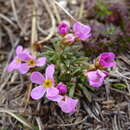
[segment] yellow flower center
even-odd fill
[[[21,61],[21,59],[17,58],[16,61],[18,63],[22,62]]]
[[[52,81],[50,80],[45,80],[43,84],[44,87],[47,88],[51,88],[52,84]]]
[[[31,66],[35,66],[36,64],[36,62],[32,59],[31,58],[28,62],[28,65]]]

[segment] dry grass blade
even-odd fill
[[[9,53],[8,59],[7,59],[7,62],[3,70],[2,75],[1,75],[1,79],[0,80],[1,82],[3,82],[3,80],[6,74],[6,69],[12,57],[12,56],[14,54],[15,47],[19,44],[20,40],[19,38],[18,39],[16,39],[16,41],[12,47],[12,49],[11,52]],[[0,90],[2,90],[2,88],[5,86],[6,83],[8,81],[7,79],[9,79],[9,76],[7,78],[6,81],[3,83],[4,85],[1,85]],[[2,86],[3,86],[3,87]]]
[[[28,105],[30,99],[30,95],[32,88],[32,84],[31,82],[26,93],[25,98],[25,103],[24,112],[25,112]]]
[[[97,117],[95,115],[91,110],[88,105],[84,102],[83,103],[84,108],[89,115],[91,117],[92,117],[99,122],[101,122],[101,120]]]
[[[61,22],[61,18],[58,10],[55,4],[56,3],[52,3],[52,4],[54,11],[56,17],[59,24]]]
[[[49,34],[46,38],[44,38],[40,41],[38,42],[39,44],[49,40],[54,34],[56,25],[56,22],[53,14],[51,10],[47,1],[46,0],[42,0],[43,3],[47,11],[50,16],[52,24],[52,26],[51,30]],[[51,2],[51,4],[52,4],[52,3]]]
[[[36,56],[36,52],[34,48],[33,48],[35,43],[36,43],[38,39],[37,28],[37,12],[35,7],[33,7],[32,14],[33,14],[32,19],[32,24],[31,39],[31,51],[33,56]],[[27,92],[25,96],[25,101],[26,99],[25,104],[25,108],[24,113],[26,109],[30,99],[30,95],[32,88],[32,84],[31,82],[28,88]]]
[[[121,90],[116,89],[114,88],[110,88],[111,90],[122,94],[128,96],[130,96],[130,94]]]
[[[31,125],[28,123],[26,122],[28,121],[24,121],[26,120],[22,118],[24,117],[21,117],[15,114],[9,110],[1,109],[0,108],[0,113],[7,113],[8,114],[17,120],[25,126],[32,129]]]
[[[36,53],[33,47],[34,45],[34,43],[36,43],[38,39],[37,28],[37,12],[34,6],[32,13],[33,13],[32,20],[32,25],[31,38],[31,49],[32,55],[34,55],[35,57]]]
[[[21,34],[24,33],[24,30],[19,19],[18,14],[17,16],[17,11],[16,7],[15,0],[11,0],[11,5],[14,17],[17,23],[17,24],[21,30]]]
[[[83,119],[78,122],[76,122],[68,124],[63,124],[59,125],[60,127],[65,126],[69,126],[78,125],[86,121],[88,117],[89,116],[85,116]]]
[[[83,15],[83,10],[84,12],[85,3],[84,5],[85,0],[81,0],[81,3],[79,13],[79,17],[77,18],[82,19]]]
[[[77,20],[64,8],[60,5],[57,1],[53,0],[55,4],[63,10],[72,20],[76,22]]]
[[[106,79],[104,83],[105,85],[106,93],[106,97],[108,101],[110,98],[110,88],[111,84],[110,84],[108,79]]]
[[[4,15],[0,13],[0,17],[9,23],[15,28],[17,28],[17,27],[9,18]]]
[[[42,128],[42,124],[40,118],[38,116],[36,119],[39,129],[40,130],[44,130]]]

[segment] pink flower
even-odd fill
[[[22,53],[24,54],[20,54],[20,57],[23,62],[20,67],[19,69],[22,75],[23,74],[24,74],[28,72],[30,68],[39,67],[44,66],[46,63],[46,57],[43,57],[36,59],[36,57],[29,55],[31,54],[26,54]]]
[[[43,57],[36,59],[36,57],[30,55],[30,53],[27,49],[23,49],[23,48],[22,46],[18,46],[16,49],[16,55],[12,62],[8,65],[7,70],[8,72],[12,72],[13,70],[17,70],[22,74],[24,74],[28,72],[30,68],[37,67],[35,66],[40,67],[44,65],[45,65],[46,61],[46,57]]]
[[[61,83],[60,83],[55,87],[59,90],[59,94],[66,94],[67,92],[67,86],[65,84]]]
[[[58,98],[57,96],[59,95],[59,91],[58,89],[54,87],[54,77],[53,77],[55,69],[54,71],[54,65],[52,64],[48,66],[45,71],[45,76],[44,76],[39,72],[33,72],[30,77],[30,80],[34,83],[39,84],[39,86],[34,88],[33,90],[32,88],[31,97],[36,100],[37,100],[43,97],[45,94],[46,92],[46,96],[48,99],[52,99],[53,101],[53,97],[55,102],[56,98]]]
[[[21,72],[19,73],[23,73],[21,71],[22,60],[20,56],[24,54],[25,56],[25,54],[28,55],[29,55],[29,51],[27,49],[23,49],[23,47],[21,46],[17,46],[16,51],[16,55],[11,63],[8,65],[7,70],[8,72],[12,72],[14,70],[18,70]]]
[[[72,113],[76,112],[76,107],[78,103],[78,100],[76,99],[72,99],[72,98],[67,96],[63,96],[61,100],[57,102],[62,111],[66,113]]]
[[[58,29],[58,33],[64,35],[68,33],[69,31],[69,26],[67,24],[63,23],[61,23],[60,25],[59,23]]]
[[[57,102],[59,107],[60,107],[63,112],[68,113],[72,113],[76,112],[76,107],[78,103],[78,100],[77,99],[73,99],[70,97],[66,96],[62,96],[58,94],[54,97],[52,98],[48,97],[50,98],[47,98],[53,101],[56,101]]]
[[[91,36],[91,32],[90,34],[91,31],[91,27],[87,25],[84,25],[78,22],[73,25],[73,29],[75,36],[81,40],[83,40],[83,41],[87,39]]]
[[[99,65],[102,65],[100,66],[108,68],[111,67],[116,66],[116,62],[114,61],[115,59],[115,54],[111,52],[105,52],[100,54],[98,59],[99,61]]]
[[[74,43],[75,39],[75,36],[71,33],[67,34],[64,36],[64,42],[67,43],[71,44]]]
[[[107,73],[108,72],[102,72],[101,70],[97,70],[95,71],[91,71],[87,72],[87,76],[90,86],[98,88],[99,87],[103,85],[104,81],[105,77],[106,79]]]

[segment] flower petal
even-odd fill
[[[90,38],[92,34],[90,32],[89,34],[85,33],[83,34],[81,34],[80,39],[84,41],[85,40],[89,38],[89,36]]]
[[[65,96],[65,100],[60,100],[62,101],[58,102],[58,104],[62,111],[66,113],[74,113],[76,111],[76,107],[78,103],[78,100],[77,99],[73,99],[67,96]]]
[[[99,87],[103,85],[104,81],[104,80],[108,74],[107,73],[107,72],[99,70],[95,70],[97,71],[93,71],[87,72],[87,76],[90,86],[98,88]]]
[[[113,61],[114,62],[110,64],[111,67],[115,67],[117,64],[117,63]]]
[[[48,99],[52,101],[59,102],[63,99],[63,96],[59,95],[58,95],[54,97],[47,97]]]
[[[47,88],[47,96],[46,94],[47,98],[53,98],[54,96],[54,98],[59,95],[59,90],[58,89],[53,87],[54,88]]]
[[[90,80],[89,83],[90,86],[97,88],[101,87],[103,85],[104,81],[105,80],[101,79],[97,82],[94,82]]]
[[[28,49],[24,49],[23,52],[24,53],[28,55],[30,54],[30,53]]]
[[[7,70],[8,72],[12,72],[14,69],[18,69],[20,67],[21,63],[16,62],[17,57],[15,57],[12,62],[8,65]]]
[[[19,47],[18,45],[16,49],[16,53],[18,56],[21,52],[22,54],[23,48],[20,44]]]
[[[26,62],[30,60],[30,55],[25,53],[20,53],[18,56],[21,60]]]
[[[76,32],[82,32],[83,33],[84,32],[88,34],[89,32],[90,34],[91,28],[91,27],[87,25],[85,25],[79,22],[78,22],[74,24],[73,25],[73,31]]]
[[[30,80],[34,83],[41,84],[41,86],[44,80],[44,76],[39,72],[33,72],[30,77]]]
[[[54,72],[55,70],[55,66],[53,64],[49,65],[46,69],[45,74],[46,79],[53,79]]]
[[[102,71],[98,69],[97,72],[102,78],[105,78],[107,76],[107,72],[103,71]]]
[[[91,72],[87,72],[87,77],[89,81],[92,80],[93,81],[97,80],[97,71],[89,71]]]
[[[98,60],[99,58],[99,65],[102,65],[100,66],[108,68],[116,66],[115,58],[115,54],[111,52],[105,52],[100,54]]]
[[[46,90],[43,86],[40,86],[33,88],[31,92],[31,97],[36,100],[37,100],[43,97],[46,91]]]
[[[42,57],[38,59],[37,60],[37,66],[42,67],[40,66],[44,66],[46,63],[46,57]]]
[[[16,64],[14,60],[8,65],[7,70],[8,72],[12,72],[15,68],[14,64],[15,65]]]
[[[80,40],[84,40],[88,39],[91,35],[90,30],[91,32],[91,27],[87,25],[82,24],[78,22],[73,25],[73,29],[75,36],[79,38]]]
[[[23,63],[23,65],[22,63],[18,69],[21,74],[24,74],[28,72],[29,70],[29,66],[25,63]]]

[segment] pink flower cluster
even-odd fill
[[[76,111],[76,107],[78,103],[78,101],[77,99],[73,99],[65,95],[67,92],[67,87],[65,84],[61,83],[59,83],[56,87],[54,77],[55,67],[52,63],[51,65],[48,65],[45,71],[45,73],[43,76],[40,72],[36,71],[32,72],[30,76],[30,80],[34,83],[38,84],[38,86],[32,89],[31,94],[32,99],[38,100],[45,96],[47,98],[52,101],[58,102],[57,103],[63,112],[68,113],[73,113]],[[32,68],[37,67],[41,67],[45,65],[46,63],[46,57],[44,57],[38,58],[38,59],[30,54],[29,50],[25,49],[24,50],[22,46],[18,46],[16,49],[16,55],[14,59],[12,61],[8,66],[7,70],[8,72],[12,72],[14,70],[18,70],[21,74],[25,74],[26,73]]]
[[[16,49],[16,55],[10,64],[8,65],[7,70],[8,72],[12,72],[13,70],[17,70],[22,74],[24,74],[28,72],[31,68],[44,66],[46,62],[46,57],[44,57],[38,58],[38,59],[30,54],[29,50],[25,49],[24,50],[22,46],[18,46]]]
[[[90,86],[97,88],[103,85],[105,79],[108,75],[109,74],[106,70],[105,72],[105,69],[116,66],[115,57],[115,55],[111,52],[105,52],[101,54],[100,54],[98,58],[97,57],[98,61],[97,62],[98,66],[97,64],[97,69],[95,70],[88,71],[87,74],[88,81]],[[102,70],[100,69],[101,67],[102,69]]]
[[[49,64],[45,71],[45,75],[43,75],[39,72],[33,72],[30,77],[30,80],[34,83],[38,84],[40,86],[38,86],[33,89],[32,88],[31,97],[36,100],[40,99],[44,96],[46,96],[49,100],[54,101],[56,101],[63,112],[68,113],[74,113],[76,110],[76,108],[78,101],[77,99],[73,99],[67,96],[62,96],[67,93],[67,86],[65,84],[61,83],[60,83],[55,87],[54,75],[55,67],[52,63],[50,66]]]
[[[70,28],[69,25],[68,25],[64,23],[59,24],[58,29],[58,33],[64,36],[64,42],[67,43],[71,44],[75,42],[76,39],[84,41],[88,39],[91,35],[91,27],[87,25],[82,24],[79,22],[77,22],[73,24],[72,31],[73,32],[69,33],[70,32]]]
[[[45,72],[44,74],[41,73],[37,71],[35,71],[31,68],[39,67],[42,67],[46,65],[46,57],[44,57],[36,58],[34,55],[33,57],[29,51],[30,50],[25,49],[24,50],[22,46],[18,46],[16,49],[16,55],[10,64],[8,65],[7,70],[8,72],[12,72],[13,70],[17,70],[22,74],[26,74],[24,73],[30,72],[30,77],[29,77],[32,83],[38,84],[38,86],[32,89],[31,94],[32,99],[37,100],[42,99],[40,98],[45,97],[50,100],[56,102],[63,112],[68,113],[73,113],[76,111],[76,107],[78,103],[78,100],[67,96],[67,85],[61,82],[57,84],[56,83],[54,77],[55,69],[55,65],[51,64],[46,67]],[[108,76],[109,72],[107,71],[107,67],[108,68],[116,66],[115,57],[115,55],[111,52],[104,52],[99,55],[94,66],[96,66],[92,69],[87,71],[86,74],[88,81],[90,86],[97,88],[98,88],[103,85],[105,78]],[[89,27],[86,26],[82,28],[83,25],[76,25],[80,23],[77,23],[73,25],[74,30],[79,30],[78,29],[81,31],[77,32],[75,31],[75,36],[80,37],[80,39],[84,40],[85,36],[86,38],[90,37],[90,36],[89,32],[90,32],[89,28]],[[63,33],[64,35],[68,29],[64,29],[60,31]],[[88,34],[89,35],[84,34],[84,36],[82,33],[87,31],[88,29],[89,31],[87,32]],[[64,28],[66,27],[64,24]]]

